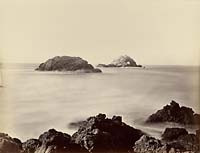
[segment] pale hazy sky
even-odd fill
[[[127,54],[134,58],[140,64],[185,64],[183,65],[199,64],[200,54],[200,0],[0,0],[1,4],[0,28],[1,42],[0,47],[1,55],[0,60],[6,62],[42,62],[48,58],[58,55],[62,55],[79,56],[94,64],[108,62],[121,55]]]

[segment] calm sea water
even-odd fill
[[[58,72],[38,72],[34,71],[35,65],[27,65],[8,66],[1,69],[1,73],[3,77],[0,81],[4,87],[0,89],[0,122],[1,124],[0,131],[8,133],[12,136],[25,140],[31,138],[36,138],[42,133],[50,128],[54,128],[70,134],[77,130],[69,128],[69,123],[82,120],[99,113],[106,113],[109,118],[113,115],[121,115],[126,123],[136,128],[139,128],[154,136],[159,137],[164,128],[170,126],[178,126],[174,124],[166,124],[148,125],[144,124],[145,119],[151,114],[173,100],[177,101],[182,105],[192,107],[196,112],[200,113],[199,100],[199,68],[188,66],[146,66],[146,68],[103,68],[103,73],[91,74],[70,73]],[[191,131],[194,128],[188,127]]]

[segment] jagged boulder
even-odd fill
[[[84,148],[83,148],[79,145],[72,142],[71,141],[71,136],[65,133],[59,132],[54,129],[50,129],[39,136],[39,139],[30,139],[23,143],[22,148],[22,153],[88,153],[88,151]]]
[[[0,153],[20,153],[21,149],[21,145],[22,145],[20,140],[15,138],[10,137],[9,135],[4,133],[0,133]]]
[[[186,129],[182,128],[166,128],[162,135],[162,140],[169,146],[174,148],[179,149],[183,151],[200,151],[200,147],[198,135],[188,133],[188,131]]]
[[[38,140],[44,145],[50,146],[48,145],[54,145],[60,147],[60,146],[62,147],[69,144],[71,137],[71,136],[65,133],[59,132],[54,129],[51,129],[47,131],[40,135]]]
[[[49,59],[45,62],[40,64],[38,68],[36,68],[36,70],[41,71],[79,71],[88,73],[92,72],[97,73],[102,71],[100,69],[96,69],[90,64],[85,60],[79,57],[63,56],[56,56],[55,58]]]
[[[133,148],[133,152],[136,153],[146,153],[150,152],[149,153],[154,151],[157,152],[164,150],[162,148],[163,146],[160,140],[146,135],[143,135],[137,142],[136,140],[135,146]]]
[[[141,65],[137,65],[135,61],[130,57],[126,55],[122,56],[121,56],[117,59],[115,61],[114,59],[112,63],[108,64],[98,64],[97,67],[142,67]]]
[[[195,114],[191,107],[189,108],[184,106],[180,107],[178,103],[172,100],[170,104],[163,107],[163,109],[159,110],[155,113],[151,115],[150,115],[146,121],[148,123],[166,122],[175,122],[181,124],[199,124],[200,119],[200,115],[199,114]]]
[[[143,132],[139,130],[129,126],[122,122],[122,118],[119,116],[115,116],[114,115],[112,119],[106,118],[106,114],[99,114],[99,115],[92,117],[88,118],[82,125],[80,125],[78,132],[72,135],[72,140],[73,142],[81,145],[81,146],[86,148],[89,152],[96,153],[108,153],[127,152],[134,144],[143,134]]]
[[[42,142],[41,142],[37,139],[30,139],[28,140],[22,144],[22,147],[23,153],[34,153],[38,147],[39,148],[41,146]]]

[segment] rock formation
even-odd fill
[[[0,132],[0,153],[181,153],[200,153],[200,129],[196,131],[196,134],[190,134],[186,129],[182,128],[166,128],[162,135],[162,139],[160,140],[150,136],[139,130],[125,124],[120,116],[113,116],[111,119],[107,118],[105,114],[100,114],[96,116],[90,117],[86,120],[79,123],[79,127],[78,131],[71,136],[65,133],[54,130],[56,129],[51,129],[44,133],[40,135],[38,139],[30,139],[22,143],[18,138],[12,138],[6,134]]]
[[[90,152],[95,153],[115,153],[128,152],[128,151],[134,144],[143,134],[143,132],[139,130],[129,126],[122,122],[122,118],[119,116],[115,116],[114,115],[112,119],[106,118],[106,114],[99,114],[99,115],[92,117],[88,118],[82,125],[80,125],[78,132],[72,135],[72,141],[75,143],[79,144]]]
[[[200,114],[195,114],[193,110],[190,108],[184,106],[180,107],[179,104],[174,101],[173,101],[168,105],[164,106],[163,109],[159,110],[155,113],[150,116],[149,117],[146,122],[149,123],[167,122],[173,122],[186,125],[187,124],[200,124]]]
[[[20,153],[21,149],[21,141],[19,139],[15,138],[11,138],[8,134],[2,133],[0,133],[0,153]]]
[[[47,131],[40,135],[38,139],[30,139],[23,143],[22,145],[22,149],[23,153],[88,153],[88,151],[84,148],[83,148],[79,145],[71,142],[71,136],[65,133],[59,132],[54,129],[51,129]]]
[[[45,62],[40,64],[38,68],[36,68],[36,70],[41,71],[79,71],[88,73],[92,72],[97,73],[102,71],[100,69],[96,69],[90,64],[88,64],[88,62],[79,57],[61,56],[56,56],[55,58],[49,59]]]
[[[163,148],[163,146],[160,140],[154,138],[150,136],[144,135],[137,141],[136,140],[135,146],[134,146],[132,151],[130,152],[133,153],[151,153],[155,152],[155,153],[160,151],[162,150],[163,152],[162,146]]]
[[[186,129],[182,128],[166,128],[163,134],[162,135],[163,140],[170,141],[178,139],[178,137],[182,136],[183,135],[188,135],[188,131],[187,133]]]
[[[121,56],[117,59],[112,62],[113,63],[107,64],[98,64],[97,67],[143,67],[141,65],[137,65],[135,61],[130,57],[126,55],[122,56]]]
[[[188,133],[189,132],[182,128],[167,128],[162,135],[162,140],[156,139],[152,137],[145,135],[141,137],[138,141],[136,141],[135,145],[130,153],[181,153],[199,153],[200,151],[200,143],[199,138],[198,140],[199,135],[192,134],[188,134]]]

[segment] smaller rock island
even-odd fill
[[[142,67],[142,65],[137,65],[137,63],[130,57],[126,55],[122,55],[124,56],[120,56],[120,57],[109,64],[98,64],[97,67]]]
[[[49,59],[45,62],[40,64],[38,68],[37,68],[34,70],[41,71],[78,71],[88,73],[98,73],[103,72],[99,69],[95,68],[85,60],[79,57],[63,56],[56,56],[56,57]]]

